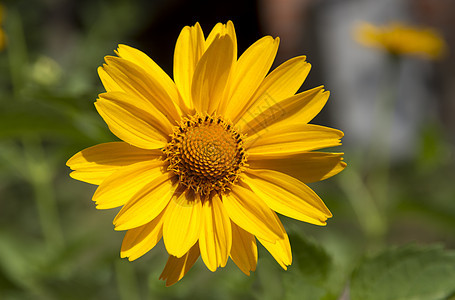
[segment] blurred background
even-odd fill
[[[1,2],[0,21],[0,299],[412,299],[455,299],[455,117],[455,61],[453,52],[455,40],[455,2],[451,0],[262,0],[255,1],[110,0],[13,0]],[[332,150],[344,152],[348,168],[334,178],[311,185],[326,203],[334,215],[326,227],[318,227],[281,217],[290,236],[294,262],[285,272],[261,246],[257,270],[248,278],[230,261],[225,269],[212,273],[199,261],[181,282],[167,289],[158,278],[168,258],[162,243],[143,257],[131,263],[118,257],[124,232],[114,232],[112,222],[117,210],[97,211],[91,200],[95,186],[72,180],[65,162],[75,153],[92,145],[116,140],[95,110],[93,103],[103,90],[96,71],[106,55],[111,55],[120,42],[147,52],[168,74],[172,75],[173,49],[180,30],[199,21],[206,35],[216,23],[232,20],[236,28],[240,53],[263,35],[280,36],[281,42],[274,67],[294,56],[305,55],[313,67],[301,90],[323,85],[332,92],[328,104],[313,123],[339,128],[345,132],[343,146]],[[434,60],[364,46],[355,39],[354,31],[363,21],[379,26],[399,22],[420,28],[432,27],[445,41],[445,53]]]

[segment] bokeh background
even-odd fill
[[[451,0],[262,0],[255,1],[110,0],[13,0],[1,2],[0,70],[0,299],[345,299],[412,299],[455,299],[455,77],[454,45],[455,41],[455,2]],[[328,104],[313,122],[345,131],[344,145],[335,151],[344,151],[348,168],[334,178],[312,185],[334,214],[327,227],[318,227],[282,217],[290,236],[294,262],[285,272],[263,248],[259,248],[258,269],[248,278],[230,261],[225,269],[212,273],[199,261],[181,282],[167,289],[158,279],[167,258],[162,242],[148,254],[132,263],[118,257],[124,232],[114,232],[112,222],[117,210],[98,211],[90,199],[96,187],[70,179],[66,160],[81,149],[100,143],[116,140],[95,110],[93,103],[103,89],[95,70],[120,42],[141,49],[154,59],[168,74],[172,74],[173,48],[181,28],[199,21],[206,35],[216,23],[232,20],[236,28],[240,53],[263,35],[280,36],[281,42],[275,66],[294,56],[305,54],[313,67],[301,90],[323,85],[332,92]],[[397,21],[420,27],[432,27],[444,38],[447,48],[445,55],[435,61],[409,56],[392,57],[385,51],[365,47],[355,41],[353,31],[362,20],[378,25]]]

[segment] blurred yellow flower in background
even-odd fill
[[[384,49],[389,52],[396,55],[413,55],[428,59],[437,59],[442,57],[446,50],[446,44],[444,40],[436,30],[429,28],[422,28],[409,26],[396,22],[385,26],[379,27],[373,25],[369,23],[362,23],[356,26],[355,31],[355,37],[358,42],[366,46]]]
[[[3,29],[4,13],[4,8],[0,3],[0,51],[4,49],[6,45],[6,35]]]
[[[95,104],[98,111],[113,133],[123,141],[96,145],[74,155],[66,164],[73,170],[71,177],[99,186],[93,198],[99,210],[123,206],[114,220],[115,230],[127,230],[121,249],[121,256],[134,260],[148,252],[163,238],[169,258],[160,278],[166,280],[166,285],[171,285],[180,280],[200,256],[209,270],[214,271],[219,267],[225,267],[229,256],[246,275],[255,270],[257,261],[256,237],[284,269],[293,262],[288,236],[276,212],[295,219],[322,226],[332,215],[323,202],[305,183],[323,180],[342,171],[345,167],[341,153],[312,152],[318,149],[340,145],[342,131],[308,123],[318,114],[328,100],[329,94],[322,86],[296,94],[311,69],[304,56],[296,57],[285,62],[268,74],[276,55],[280,39],[267,36],[254,43],[237,60],[237,40],[233,23],[224,24],[218,23],[205,40],[200,24],[183,28],[174,49],[174,81],[145,53],[121,44],[116,51],[118,57],[106,56],[104,65],[97,70],[107,92],[100,95]]]

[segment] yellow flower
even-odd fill
[[[99,95],[95,106],[113,133],[123,141],[96,145],[74,155],[67,163],[74,171],[70,174],[75,179],[99,185],[93,198],[99,210],[123,206],[114,220],[115,230],[128,230],[122,243],[121,256],[134,260],[148,252],[163,238],[166,249],[170,256],[160,278],[170,285],[180,280],[200,256],[208,269],[212,271],[225,266],[229,256],[246,275],[256,269],[257,255],[256,237],[284,269],[291,264],[291,250],[287,234],[275,212],[313,224],[324,225],[331,214],[323,202],[305,183],[323,180],[340,172],[346,165],[342,160],[342,153],[312,152],[318,149],[340,145],[341,131],[308,123],[324,106],[329,96],[322,86],[295,95],[311,69],[304,56],[290,59],[267,75],[276,55],[279,39],[266,36],[252,45],[237,60],[237,45],[233,22],[217,24],[205,40],[199,24],[183,28],[176,44],[174,58],[174,81],[148,56],[136,49],[121,44],[116,52],[119,57],[105,56],[106,63],[97,70],[107,92]]]
[[[441,57],[446,50],[446,45],[444,40],[435,30],[428,28],[420,29],[422,28],[413,27],[398,23],[392,23],[387,26],[381,27],[377,27],[368,23],[364,23],[357,26],[355,36],[358,42],[364,45],[384,49],[393,54],[400,55],[413,55],[428,59],[436,59]]]

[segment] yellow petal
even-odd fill
[[[209,34],[206,40],[205,45],[206,50],[213,42],[217,37],[217,36],[221,36],[225,34],[226,32],[226,28],[225,24],[219,23],[217,23],[212,29]]]
[[[301,99],[302,103],[297,107],[297,111],[293,114],[289,115],[286,121],[290,122],[307,123],[311,121],[315,117],[316,117],[326,104],[330,95],[330,91],[324,91],[321,86],[296,95],[296,97]],[[319,89],[320,93],[316,93]],[[289,107],[287,110],[289,111]]]
[[[159,278],[162,280],[166,280],[166,287],[170,286],[174,284],[184,277],[184,276],[192,267],[199,257],[199,247],[197,242],[186,254],[179,258],[174,256],[170,255],[164,269]]]
[[[176,86],[173,80],[168,76],[164,70],[155,63],[151,58],[141,51],[126,45],[120,44],[116,52],[119,57],[126,59],[143,68],[147,72],[148,76],[152,78],[157,82],[159,86],[163,88],[171,100],[176,104],[176,108],[180,108],[186,113],[188,112],[184,106],[181,106],[179,102],[177,102],[180,96]]]
[[[166,116],[172,124],[180,120],[180,115],[175,105],[180,100],[173,98],[176,95],[169,94],[165,87],[162,86],[160,78],[152,76],[148,73],[140,66],[128,60],[118,57],[106,56],[105,60],[107,64],[102,65],[104,69],[109,75],[126,93],[143,98],[148,101]]]
[[[283,237],[281,229],[273,216],[273,213],[267,205],[254,193],[249,190],[238,185],[237,185],[232,188],[232,192],[223,198],[223,203],[229,215],[230,219],[245,230],[268,241],[273,242]]]
[[[128,261],[132,261],[142,256],[152,249],[161,239],[163,230],[162,230],[164,210],[157,217],[150,222],[142,226],[128,230],[125,235],[122,243],[121,250],[121,257],[123,258],[128,257]]]
[[[231,222],[232,234],[232,246],[230,254],[231,259],[232,259],[242,272],[249,276],[251,271],[255,271],[257,262],[258,255],[256,241],[253,235],[239,227],[235,223]]]
[[[229,20],[226,25],[226,33],[231,39],[233,43],[233,61],[236,61],[237,59],[237,51],[238,53],[237,46],[237,41],[236,34],[233,22]]]
[[[136,115],[151,126],[161,133],[161,135],[168,137],[173,130],[173,126],[165,116],[149,102],[142,98],[133,96],[129,94],[122,92],[107,92],[99,95],[99,100],[106,102],[110,102],[127,110]]]
[[[312,66],[304,60],[307,58],[304,56],[300,56],[289,60],[279,66],[267,76],[251,98],[245,100],[247,102],[242,108],[235,119],[232,119],[233,122],[241,124],[248,123],[251,119],[279,102],[292,96],[296,93],[306,78]]]
[[[261,131],[265,131],[272,125],[281,121],[285,121],[291,123],[307,123],[320,111],[327,101],[329,93],[324,91],[322,86],[298,94],[283,100],[277,101],[264,102],[262,106],[256,106],[256,108],[249,110],[247,114],[244,115],[241,121],[237,123],[239,130],[250,137]]]
[[[189,27],[187,26],[183,28],[177,40],[174,55],[174,80],[187,107],[192,108],[191,89],[194,72],[199,61],[205,50],[204,42],[205,43],[203,32],[198,22],[195,26]]]
[[[270,170],[248,170],[243,176],[244,181],[252,190],[260,198],[273,210],[283,215],[302,221],[318,225],[325,225],[327,218],[333,216],[318,195],[306,185],[292,177],[282,173]]]
[[[249,158],[254,159],[259,159],[269,157],[276,157],[283,158],[293,154],[296,154],[318,149],[341,145],[341,139],[344,133],[335,129],[317,125],[296,123],[281,122],[273,125],[255,135],[249,136],[245,141],[244,147],[247,149]]]
[[[138,192],[141,190],[151,182],[163,175],[166,171],[164,162],[159,160],[153,161],[143,161],[123,168],[105,179],[97,189],[93,197],[93,201],[95,201],[98,209],[108,209],[124,205],[128,201]]]
[[[287,156],[286,159],[278,158],[273,158],[255,157],[257,158],[248,157],[248,164],[250,169],[268,169],[278,171],[289,175],[296,178],[304,183],[308,183],[320,181],[326,179],[335,175],[342,171],[346,166],[346,164],[343,160],[342,153],[310,152]]]
[[[79,152],[70,158],[67,162],[67,166],[74,170],[70,175],[72,178],[93,184],[99,185],[103,180],[122,167],[146,160],[152,160],[160,158],[162,155],[161,151],[153,150],[146,150],[135,147],[123,142],[111,142],[90,147]]]
[[[156,149],[164,147],[167,143],[167,139],[162,132],[147,122],[147,118],[149,114],[134,107],[120,102],[109,101],[99,98],[95,105],[97,110],[108,126],[111,132],[124,141],[137,147],[145,149]]]
[[[141,226],[151,221],[159,215],[171,200],[177,187],[177,184],[173,184],[174,174],[170,172],[168,172],[153,180],[133,196],[118,213],[113,222],[115,226],[115,230],[125,230]]]
[[[226,35],[230,37],[233,43],[233,55],[232,59],[235,60],[237,59],[237,40],[234,26],[232,21],[228,21],[227,24],[217,23],[209,34],[206,40],[205,47],[205,49],[208,49],[212,43],[216,40],[217,36],[222,36]]]
[[[196,243],[199,238],[201,229],[202,205],[200,198],[191,191],[186,190],[178,196],[173,197],[166,211],[163,230],[163,238],[166,249],[169,254],[178,257],[182,257]]]
[[[274,243],[269,242],[265,240],[258,238],[259,241],[267,250],[274,258],[280,265],[284,270],[287,270],[287,266],[291,265],[292,261],[292,256],[291,249],[288,236],[286,233],[284,238],[279,240]]]
[[[279,43],[279,39],[274,39],[270,36],[266,36],[255,43],[246,50],[241,56],[238,61],[234,66],[230,81],[230,94],[226,102],[227,106],[226,112],[220,111],[228,118],[234,120],[237,116],[244,108],[246,104],[246,99],[250,99],[264,79],[270,68],[275,58]]]
[[[199,240],[199,245],[202,258],[208,269],[214,272],[218,266],[225,267],[231,248],[232,241],[231,222],[225,209],[218,195],[215,195],[211,200],[205,201],[202,207],[202,221],[203,223]]]
[[[121,92],[123,91],[121,87],[110,77],[102,67],[98,67],[98,73],[103,85],[107,92],[112,92],[114,91]]]
[[[197,111],[204,113],[212,114],[217,107],[222,98],[230,71],[232,66],[233,44],[229,36],[226,35],[221,37],[216,38],[201,58],[196,67],[193,79],[191,92],[192,92],[193,105]]]

